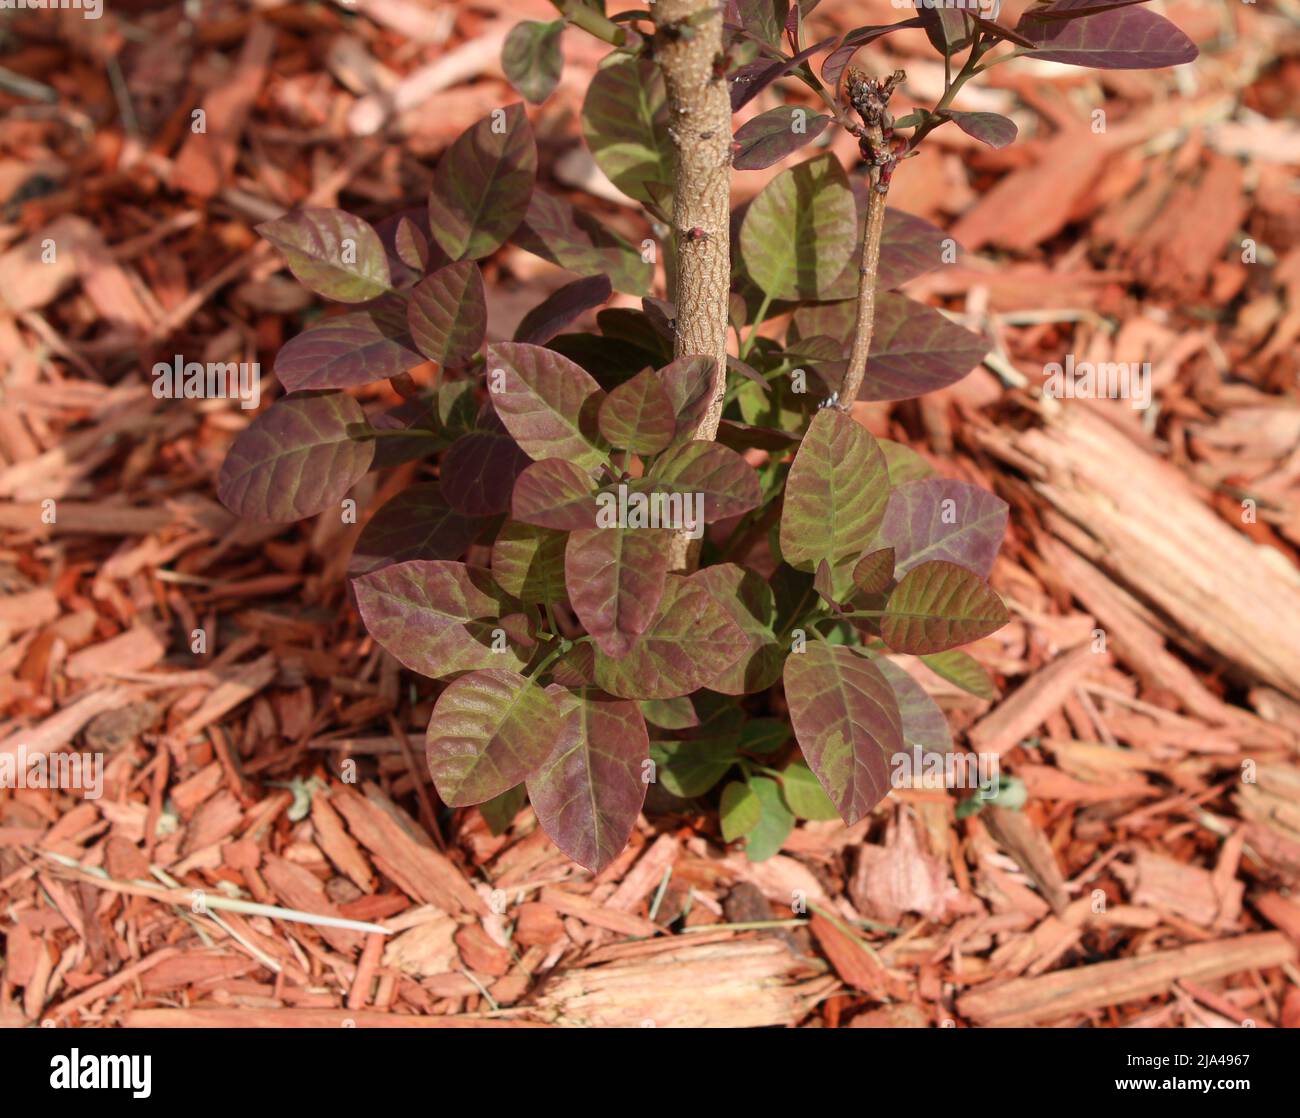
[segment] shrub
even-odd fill
[[[939,477],[906,446],[874,437],[846,413],[853,400],[898,401],[951,385],[984,358],[986,341],[895,289],[942,262],[950,245],[931,224],[884,207],[894,171],[933,129],[949,123],[996,147],[1012,141],[1016,125],[999,115],[948,107],[966,80],[1013,56],[1111,68],[1165,66],[1194,58],[1195,48],[1171,24],[1126,0],[1060,0],[1027,13],[1014,30],[967,10],[919,7],[913,18],[803,45],[804,5],[778,0],[733,0],[723,12],[676,0],[607,20],[600,3],[566,0],[555,23],[520,23],[506,40],[503,67],[528,101],[544,100],[560,77],[560,39],[574,25],[614,45],[587,90],[581,129],[597,163],[665,235],[636,247],[538,183],[538,150],[522,104],[496,110],[453,142],[434,171],[428,205],[375,224],[337,209],[300,210],[260,227],[303,285],[350,308],[313,325],[281,349],[274,368],[287,393],[236,438],[219,477],[220,498],[242,517],[283,522],[332,510],[368,469],[427,459],[437,472],[376,511],[360,536],[350,569],[361,618],[374,639],[411,671],[442,681],[427,732],[427,756],[437,792],[449,806],[483,804],[490,819],[508,820],[526,792],[544,829],[571,858],[596,871],[622,851],[652,780],[674,797],[699,797],[721,782],[721,832],[760,859],[778,850],[796,817],[860,819],[889,792],[891,759],[906,749],[949,750],[950,734],[938,706],[887,654],[913,654],[956,685],[987,697],[992,684],[961,646],[998,630],[1008,614],[986,581],[1006,525],[1005,503],[975,486]],[[578,275],[524,316],[512,341],[487,344],[482,261],[508,241]],[[945,59],[946,91],[936,106],[894,121],[887,105],[903,73],[876,80],[848,66],[855,52],[874,38],[920,28]],[[743,209],[727,214],[730,171],[768,167],[815,141],[833,124],[857,136],[863,162],[855,182],[828,151],[783,170]],[[827,109],[773,108],[731,133],[731,113],[787,75],[809,85]],[[388,377],[405,402],[368,417],[348,390]],[[568,329],[616,290],[641,298],[641,309],[601,309],[595,333]],[[407,371],[428,360],[442,368],[436,388],[420,390]],[[662,251],[673,303],[652,293],[655,252]],[[759,335],[760,324],[788,314],[782,341]],[[761,697],[781,683],[789,719]]]

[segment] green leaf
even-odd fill
[[[504,591],[520,601],[528,603],[562,603],[567,597],[564,573],[564,560],[567,535],[563,532],[509,519],[502,527],[493,545],[491,556],[491,567],[494,579]]]
[[[898,486],[910,481],[923,479],[934,475],[934,470],[923,456],[904,444],[883,438],[876,440],[885,456],[891,486]]]
[[[503,424],[527,454],[535,460],[551,458],[565,459],[587,472],[593,470],[606,460],[597,431],[597,413],[605,394],[595,380],[579,366],[552,350],[522,343],[505,342],[488,345],[486,371],[491,401]]]
[[[804,437],[788,475],[780,528],[780,549],[786,562],[799,569],[814,570],[823,559],[831,565],[837,589],[848,589],[851,567],[871,544],[883,518],[889,491],[887,467],[881,450],[867,430],[836,408],[819,409]]]
[[[581,623],[603,654],[616,658],[625,656],[653,619],[662,596],[669,566],[669,534],[662,530],[613,527],[571,531],[565,553],[565,578],[571,605]]]
[[[998,692],[992,680],[981,664],[968,653],[957,649],[922,656],[921,660],[939,676],[965,691],[982,699],[991,701],[997,697]]]
[[[653,455],[667,447],[675,435],[676,421],[672,402],[658,375],[647,369],[612,390],[601,405],[598,416],[599,429],[604,438],[614,446],[642,455]]]
[[[889,791],[888,759],[904,747],[899,709],[888,681],[872,662],[853,649],[813,640],[802,653],[788,655],[784,671],[785,694],[797,740],[808,763],[844,821],[852,825],[869,812]]]
[[[525,785],[519,784],[483,803],[478,807],[493,836],[498,836],[506,832],[519,812],[527,801],[527,793]]]
[[[789,726],[782,720],[774,718],[757,718],[747,720],[743,729],[739,745],[740,750],[750,754],[765,755],[776,752],[789,741],[791,734]]]
[[[800,819],[826,821],[840,818],[836,808],[809,767],[803,761],[794,761],[782,771],[781,790],[785,801],[794,815]]]
[[[554,684],[548,690],[560,712],[560,731],[549,758],[527,779],[528,794],[543,830],[567,856],[595,874],[611,863],[625,848],[647,791],[644,768],[650,754],[646,726],[636,703],[613,699],[594,690],[570,691]]]
[[[554,698],[534,682],[513,671],[492,669],[472,672],[450,683],[436,701],[426,736],[426,755],[437,792],[447,806],[458,807],[481,803],[507,791],[537,771],[548,758],[562,730],[562,719]]]
[[[905,575],[891,594],[880,622],[881,637],[893,651],[919,655],[937,653],[981,638],[999,629],[1009,620],[1006,608],[998,597],[976,574],[951,562],[936,560],[920,564]]]
[[[646,183],[671,184],[673,180],[673,148],[668,132],[669,112],[660,69],[652,61],[614,54],[614,62],[600,67],[589,85],[581,112],[584,138],[598,166],[615,185],[627,195],[646,204],[656,200]]]
[[[424,356],[444,366],[458,366],[467,363],[485,340],[487,321],[486,295],[480,270],[476,263],[467,260],[451,264],[429,275],[411,290],[408,308],[408,325],[415,344]]]
[[[456,562],[412,560],[383,568],[352,580],[362,620],[371,636],[407,668],[433,678],[444,678],[460,672],[483,668],[523,669],[529,659],[530,647],[518,623],[520,616],[501,618],[502,602],[486,572]]]
[[[216,483],[219,499],[238,516],[263,522],[287,522],[314,515],[338,504],[351,487],[367,472],[374,457],[374,440],[356,438],[350,431],[365,424],[365,416],[357,402],[341,392],[292,394],[276,402],[236,437],[223,463]]]
[[[651,758],[655,762],[657,782],[672,795],[686,800],[704,794],[721,779],[735,762],[735,744],[720,740],[704,741],[657,741],[651,745]]]
[[[527,211],[536,180],[537,152],[533,132],[520,103],[490,113],[462,134],[443,155],[436,169],[429,198],[430,229],[441,248],[454,260],[482,258],[497,250],[518,228]]]
[[[293,211],[281,218],[259,225],[256,231],[281,252],[296,278],[311,290],[327,298],[343,303],[362,303],[379,297],[391,289],[391,276],[383,244],[375,230],[365,220],[338,209],[317,208]]]
[[[724,786],[720,803],[720,821],[723,838],[727,842],[732,842],[750,833],[759,824],[762,814],[762,803],[755,792],[745,782],[733,781]]]
[[[764,777],[752,777],[748,784],[760,802],[761,810],[759,822],[749,834],[746,849],[748,860],[755,862],[763,861],[778,853],[794,827],[795,820],[782,799],[778,785],[774,780]]]
[[[563,62],[560,39],[565,26],[565,20],[548,21],[523,21],[513,27],[504,41],[501,58],[502,68],[508,80],[530,103],[539,104],[553,92],[561,77]]]
[[[705,586],[675,575],[668,575],[656,615],[625,657],[616,660],[598,651],[596,657],[596,681],[606,691],[616,696],[640,699],[668,699],[692,693],[733,664],[748,649],[748,641],[724,608],[713,600]]]
[[[748,273],[764,292],[776,299],[803,300],[824,298],[851,255],[856,225],[856,208],[846,175],[835,156],[828,153],[782,172],[754,199],[747,210],[740,231],[740,250]]]
[[[657,727],[670,730],[688,729],[699,725],[699,719],[688,697],[683,696],[667,700],[646,700],[638,703],[647,722]]]

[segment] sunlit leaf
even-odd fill
[[[646,477],[656,488],[665,487],[672,492],[703,497],[703,520],[707,523],[743,514],[759,504],[761,497],[757,473],[739,454],[717,443],[703,440],[694,440],[677,444],[657,458]]]
[[[368,311],[359,311],[326,319],[312,326],[285,344],[275,358],[275,374],[287,391],[348,388],[395,376],[424,362],[425,358],[415,350],[411,339],[404,329],[398,330]]]
[[[715,400],[721,398],[725,385],[725,379],[716,361],[711,358],[700,356],[684,356],[655,371],[668,393],[676,418],[675,439],[691,439],[699,424]]]
[[[747,857],[754,862],[763,861],[777,854],[793,829],[795,820],[781,797],[780,790],[776,782],[768,777],[754,776],[748,782],[761,806],[760,820],[748,834],[746,846]]]
[[[1025,12],[1015,30],[1040,48],[1031,54],[1033,58],[1101,69],[1149,69],[1183,64],[1194,60],[1199,55],[1195,44],[1174,24],[1160,15],[1136,6],[1116,7],[1080,18],[1063,18],[1074,12],[1097,7],[1097,0],[1056,0],[1045,7]]]
[[[939,676],[963,690],[980,698],[991,701],[997,697],[997,689],[983,666],[969,654],[959,649],[954,649],[944,652],[921,656],[922,662]]]
[[[948,320],[938,311],[901,295],[880,291],[876,297],[875,325],[865,376],[857,399],[876,401],[908,399],[941,389],[961,379],[983,360],[990,347],[985,339]]]
[[[936,560],[920,564],[901,579],[890,596],[880,623],[881,636],[893,651],[919,655],[935,653],[976,640],[997,630],[1009,620],[1006,608],[997,596],[976,574],[951,562]]]
[[[256,231],[281,252],[296,278],[311,290],[327,298],[343,303],[360,303],[379,297],[391,288],[391,276],[384,247],[376,231],[363,219],[336,209],[309,209],[293,211],[281,218],[259,225]]]
[[[570,691],[555,684],[547,689],[560,712],[560,729],[551,754],[527,780],[529,797],[543,830],[569,857],[594,873],[604,869],[625,848],[647,792],[644,767],[650,753],[646,724],[635,702],[615,699],[593,690]]]
[[[683,696],[678,698],[663,700],[645,700],[638,704],[647,722],[657,727],[670,730],[679,730],[699,726],[699,719],[688,697]]]
[[[894,548],[895,556],[895,576],[900,577],[923,562],[939,559],[948,560],[987,578],[1006,530],[1008,507],[1004,501],[978,486],[954,480],[931,478],[897,485],[891,492],[875,546]]]
[[[904,745],[898,704],[887,680],[871,661],[851,648],[813,640],[802,653],[788,655],[784,671],[785,694],[795,732],[804,757],[844,821],[853,825],[889,793],[889,759]]]
[[[791,812],[799,819],[828,821],[840,818],[837,809],[810,768],[804,762],[795,760],[782,771],[781,790],[783,797]]]
[[[731,563],[710,565],[691,576],[691,582],[704,586],[713,598],[729,615],[744,635],[748,647],[733,664],[708,680],[707,686],[712,690],[731,695],[741,695],[766,690],[779,678],[784,651],[772,628],[775,617],[775,603],[770,585],[759,575]]]
[[[562,458],[585,470],[595,469],[605,458],[596,428],[598,410],[605,394],[594,379],[576,364],[552,350],[521,343],[505,342],[488,345],[486,370],[491,402],[506,429],[532,459]]]
[[[284,523],[313,515],[338,504],[351,487],[367,472],[374,455],[374,440],[358,438],[348,432],[364,426],[365,416],[357,402],[341,392],[293,394],[275,402],[236,437],[223,463],[217,481],[217,495],[231,511],[246,519]]]
[[[491,555],[491,569],[496,582],[507,593],[525,603],[562,603],[567,597],[564,573],[564,556],[567,539],[566,533],[509,519],[501,528],[494,542]]]
[[[451,264],[426,277],[411,290],[408,308],[408,323],[411,336],[423,356],[445,366],[458,366],[466,363],[482,345],[486,332],[487,319],[486,296],[481,273],[477,264],[468,260]]]
[[[1016,124],[1009,119],[999,114],[988,112],[960,112],[952,110],[944,110],[941,115],[953,121],[962,131],[995,149],[1005,147],[1014,142],[1018,131]]]
[[[843,168],[833,154],[828,153],[783,171],[750,203],[741,226],[740,249],[748,274],[764,292],[777,299],[823,299],[851,256],[856,226],[856,206]]]
[[[812,114],[805,108],[783,106],[763,113],[746,122],[735,134],[733,140],[733,167],[738,170],[757,170],[769,167],[816,139],[832,120],[828,114]]]
[[[847,588],[851,569],[873,540],[883,518],[888,496],[888,475],[884,456],[868,430],[835,408],[819,410],[804,437],[788,475],[780,527],[780,549],[786,562],[800,569],[815,570],[818,563],[825,559],[836,573],[836,587]]]
[[[594,486],[589,475],[570,462],[562,459],[544,459],[527,467],[515,481],[511,510],[513,518],[528,524],[563,531],[590,529],[596,526],[597,505],[594,496]]]
[[[620,190],[640,202],[654,202],[646,183],[673,183],[673,147],[668,132],[669,114],[660,67],[650,60],[615,55],[614,61],[599,68],[588,86],[581,117],[584,138],[598,166]]]
[[[910,751],[919,746],[925,753],[945,753],[951,751],[953,743],[946,716],[921,685],[903,668],[882,657],[874,662],[893,690],[900,714],[903,738],[906,749]]]
[[[477,259],[490,255],[513,234],[524,218],[535,183],[537,168],[537,152],[533,132],[521,104],[515,104],[489,114],[459,136],[442,156],[437,167],[429,197],[430,230],[442,249],[454,260]]]
[[[603,654],[616,658],[624,656],[651,623],[662,598],[669,565],[669,534],[663,530],[604,527],[571,532],[565,552],[566,585],[574,612]]]
[[[456,562],[413,560],[388,566],[352,580],[360,612],[368,633],[404,666],[434,679],[480,668],[521,669],[527,662],[529,648],[519,640],[515,625],[505,626],[500,619],[502,602],[486,572]]]
[[[920,480],[934,475],[934,469],[924,457],[904,444],[887,439],[878,439],[878,444],[885,456],[891,485],[897,486],[909,481]]]
[[[618,696],[638,699],[671,698],[692,693],[734,663],[750,647],[743,632],[703,586],[676,575],[668,575],[659,608],[649,625],[624,658],[614,659],[598,652],[596,658],[596,681],[605,691]]]
[[[448,806],[465,806],[490,800],[526,779],[547,761],[561,732],[562,722],[555,698],[532,681],[510,670],[491,669],[472,672],[451,683],[440,695],[434,707],[426,737],[426,753],[437,793]]]
[[[893,547],[884,547],[866,554],[855,564],[852,574],[854,586],[863,594],[873,594],[880,593],[887,589],[895,574],[895,552]]]
[[[672,402],[659,375],[648,369],[612,390],[601,405],[598,416],[599,429],[604,438],[613,445],[643,455],[653,455],[667,447],[675,435],[676,419]]]

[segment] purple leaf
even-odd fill
[[[909,752],[918,745],[924,753],[947,753],[952,751],[952,737],[946,716],[921,685],[903,668],[882,657],[873,662],[889,684],[898,706],[904,743]]]
[[[484,341],[487,322],[486,296],[482,276],[477,264],[472,261],[461,261],[442,268],[422,280],[411,291],[407,310],[410,335],[422,354],[445,367],[462,365],[468,362]]]
[[[515,331],[514,342],[544,345],[563,329],[587,311],[604,304],[613,292],[608,276],[601,274],[586,277],[567,284],[557,290],[526,314]]]
[[[940,115],[952,120],[963,132],[996,149],[1003,148],[1014,142],[1018,131],[1016,124],[1006,117],[990,112],[960,112],[952,110],[944,110]]]
[[[761,499],[758,477],[753,468],[737,453],[715,442],[695,440],[676,445],[657,458],[646,477],[656,490],[667,488],[670,492],[703,497],[703,516],[705,524],[740,515],[757,506]]]
[[[336,209],[299,209],[257,227],[257,232],[281,252],[296,278],[311,290],[327,298],[343,303],[361,303],[377,298],[392,288],[391,276],[384,247],[376,231],[363,219]]]
[[[562,531],[590,529],[596,526],[597,505],[594,496],[594,486],[590,476],[571,462],[563,459],[544,459],[529,466],[516,478],[510,512],[514,519],[536,526]]]
[[[428,242],[420,228],[408,216],[399,216],[394,236],[394,251],[404,265],[414,271],[422,274],[428,266],[430,255]]]
[[[886,25],[864,26],[846,33],[835,50],[831,51],[823,62],[821,69],[821,76],[824,82],[834,90],[838,86],[841,76],[856,52],[869,43],[885,35],[901,29],[917,28],[922,26],[922,19],[914,17],[897,23]]]
[[[491,667],[519,670],[527,663],[530,645],[511,618],[501,618],[502,602],[488,573],[456,562],[412,560],[385,567],[352,580],[362,620],[371,636],[407,668],[432,678],[444,678],[462,672]]]
[[[942,54],[950,56],[971,45],[974,33],[968,25],[963,11],[955,7],[919,7],[917,18],[934,48]]]
[[[429,199],[430,228],[439,245],[453,260],[485,258],[497,249],[516,231],[525,215],[536,180],[537,152],[533,132],[521,104],[515,104],[486,116],[457,138],[443,155],[436,170]]]
[[[624,656],[651,622],[663,594],[669,564],[668,533],[660,530],[614,527],[571,531],[565,553],[565,575],[570,601],[576,615],[603,654],[617,658]]]
[[[639,296],[649,293],[654,267],[626,241],[603,226],[588,213],[575,209],[568,201],[534,190],[523,222],[514,236],[514,243],[525,250],[580,275],[607,274],[615,290]]]
[[[767,168],[816,139],[825,129],[831,118],[826,114],[815,114],[810,117],[808,109],[795,107],[780,107],[760,114],[743,125],[735,134],[733,141],[733,168],[740,170],[755,170]]]
[[[900,577],[923,562],[940,559],[955,563],[983,577],[988,576],[1007,528],[1008,507],[1005,502],[978,486],[954,480],[931,478],[899,484],[891,492],[876,544],[893,548],[896,557],[894,577]]]
[[[642,455],[654,455],[672,443],[676,428],[676,419],[672,402],[661,378],[648,368],[612,390],[599,407],[598,426],[603,437],[614,446]]]
[[[667,392],[676,417],[675,439],[690,439],[716,399],[723,395],[725,380],[715,360],[701,356],[684,356],[655,371]]]
[[[890,684],[873,663],[853,649],[816,640],[809,642],[804,652],[787,656],[784,671],[784,688],[792,724],[802,753],[841,817],[852,826],[886,796],[890,788],[888,764],[893,755],[904,747],[900,714]]]
[[[425,358],[414,349],[411,338],[368,311],[358,311],[323,320],[292,339],[281,348],[275,360],[275,373],[288,392],[353,387],[394,376],[424,362]]]
[[[593,690],[571,691],[554,684],[547,689],[560,713],[560,731],[550,756],[527,780],[529,797],[542,829],[564,853],[595,874],[610,864],[625,848],[645,798],[647,787],[642,770],[650,755],[646,724],[635,702],[615,699]]]
[[[649,626],[624,658],[614,659],[596,651],[596,682],[603,690],[620,697],[642,699],[670,699],[692,693],[729,668],[750,646],[743,632],[703,586],[678,576],[669,574],[658,609]]]
[[[560,713],[555,698],[537,684],[514,671],[495,669],[474,672],[451,683],[437,699],[426,735],[426,755],[437,792],[448,806],[465,806],[484,802],[506,791],[535,773],[550,755],[561,731]]]
[[[510,342],[488,345],[486,370],[491,401],[503,424],[527,454],[535,460],[563,458],[586,470],[593,470],[606,460],[596,428],[596,414],[605,395],[595,380],[578,365],[554,351],[527,344]]]
[[[236,437],[221,468],[217,483],[218,498],[233,512],[242,517],[263,522],[287,522],[310,516],[336,505],[369,468],[374,455],[374,440],[353,437],[349,429],[364,427],[365,416],[357,402],[341,392],[290,395],[273,404]]]
[[[837,41],[837,36],[830,36],[790,57],[771,61],[765,59],[739,68],[732,77],[730,91],[732,111],[736,112],[770,85],[804,63],[814,55],[827,49]]]
[[[866,372],[858,400],[875,401],[909,399],[946,387],[968,374],[988,354],[989,344],[981,337],[950,321],[936,310],[900,295],[888,292],[877,292],[875,326]]]
[[[999,629],[1008,619],[1006,608],[994,592],[974,573],[951,562],[936,560],[920,564],[902,578],[891,594],[880,622],[881,636],[892,651],[920,655],[936,653],[977,640]]]
[[[1195,44],[1172,22],[1148,10],[1131,6],[1112,9],[1074,19],[1069,17],[1074,11],[1096,5],[1094,0],[1057,0],[1050,7],[1026,12],[1015,29],[1039,48],[1030,56],[1043,60],[1102,69],[1151,69],[1182,64],[1194,60],[1199,55]]]
[[[494,579],[505,592],[525,603],[560,603],[567,599],[564,564],[567,535],[563,532],[509,519],[500,529],[491,551],[491,568]]]
[[[747,647],[736,661],[707,682],[708,689],[729,695],[742,695],[766,690],[780,677],[784,650],[771,628],[776,610],[771,586],[757,574],[729,562],[708,567],[691,576],[691,582],[704,587],[716,603],[723,607],[744,635]]]
[[[481,429],[460,436],[447,450],[441,461],[440,480],[442,494],[451,507],[466,515],[484,517],[507,511],[511,506],[513,489],[518,476],[531,461],[504,429]]]
[[[414,559],[435,560],[458,560],[477,537],[485,522],[481,519],[466,516],[451,509],[443,500],[438,483],[433,482],[411,486],[383,505],[369,520],[358,539],[348,566],[348,575],[355,577],[392,564]]]
[[[501,58],[502,68],[508,80],[530,103],[539,104],[553,92],[561,77],[563,62],[560,39],[565,26],[564,19],[546,22],[524,21],[516,24],[507,35],[503,45]]]
[[[740,27],[754,37],[776,48],[781,45],[781,38],[790,6],[789,0],[736,0],[736,17]]]
[[[851,567],[871,543],[883,519],[888,493],[888,475],[884,457],[870,432],[836,408],[819,409],[805,435],[788,474],[779,537],[783,559],[796,569],[813,570],[825,559],[836,572],[836,587],[847,588]]]

